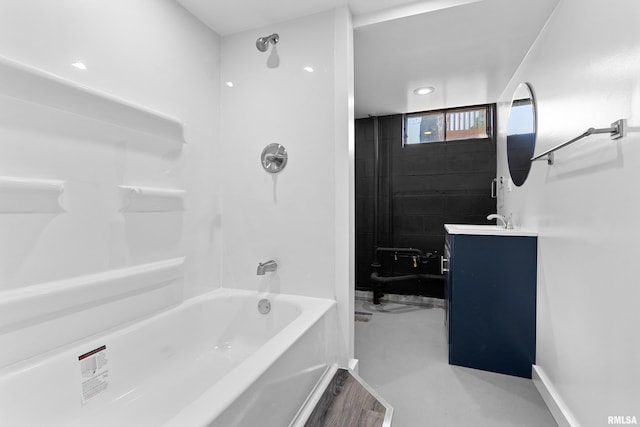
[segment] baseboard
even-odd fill
[[[349,359],[348,363],[348,367],[349,369],[357,374],[359,374],[359,359],[351,358],[353,359]]]
[[[532,367],[532,379],[535,386],[555,420],[559,427],[579,427],[579,425],[572,414],[568,407],[561,398],[553,385],[540,366],[534,365]]]
[[[444,300],[439,298],[408,295],[386,294],[381,298],[381,303],[396,303],[410,305],[414,305],[432,308],[444,308]],[[373,292],[369,291],[355,290],[355,299],[373,302]]]

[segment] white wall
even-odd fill
[[[186,144],[169,146],[132,137],[125,140],[110,140],[96,128],[92,134],[90,124],[81,131],[64,122],[46,125],[30,117],[10,121],[4,113],[0,119],[0,175],[67,181],[64,197],[66,212],[57,214],[0,214],[0,301],[4,291],[17,291],[54,281],[183,256],[187,257],[184,282],[146,308],[143,296],[130,311],[132,316],[182,299],[219,286],[221,272],[220,231],[214,220],[218,212],[218,173],[211,165],[218,150],[219,114],[219,37],[171,0],[112,0],[85,2],[75,0],[0,2],[0,55],[176,118],[186,124]],[[122,214],[116,186],[124,184],[183,189],[187,192],[184,212]],[[1,96],[1,108],[12,109],[15,101]],[[84,72],[70,65],[78,59],[89,67]],[[105,315],[117,319],[120,313],[117,307],[112,307]]]
[[[214,163],[220,168],[224,184],[222,190],[223,264],[223,283],[226,287],[334,298],[340,293],[339,302],[345,339],[352,339],[353,334],[348,332],[353,317],[348,308],[353,295],[353,276],[349,269],[352,211],[350,198],[353,194],[349,171],[353,166],[353,142],[349,134],[353,88],[350,61],[351,27],[348,10],[338,9],[289,22],[224,37],[221,44],[222,82],[233,82],[234,87],[222,87],[221,148]],[[268,143],[280,143],[286,147],[290,158],[282,173],[272,175],[262,170],[259,155]],[[263,54],[255,48],[256,38],[277,32],[281,38],[275,48],[280,62],[277,68],[268,68],[267,63],[272,50]],[[278,271],[274,274],[256,275],[257,264],[270,259],[278,260]],[[304,70],[307,65],[315,70],[311,73]]]
[[[515,224],[539,229],[537,344],[536,364],[542,369],[578,424],[584,426],[608,425],[608,416],[640,416],[640,311],[638,307],[640,296],[636,269],[640,252],[640,202],[638,196],[640,177],[640,42],[640,4],[633,0],[600,1],[596,0],[562,0],[501,98],[499,109],[498,175],[508,176],[505,148],[505,129],[511,95],[520,81],[530,82],[535,92],[538,111],[537,153],[581,134],[589,127],[606,127],[619,118],[627,118],[629,129],[627,136],[612,143],[607,135],[590,137],[558,152],[553,166],[537,161],[523,186],[509,192],[506,188],[498,203],[502,213],[513,213]]]

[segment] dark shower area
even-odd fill
[[[495,106],[490,106],[491,133],[489,138],[403,145],[404,115],[396,115],[359,119],[355,121],[356,237],[356,290],[374,290],[374,300],[384,294],[414,295],[439,298],[444,298],[444,278],[440,273],[440,258],[444,249],[444,223],[475,224],[491,224],[485,216],[496,211],[496,199],[491,196],[491,184],[496,176]],[[378,161],[376,162],[376,132]]]

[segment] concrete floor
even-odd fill
[[[355,357],[360,360],[359,373],[394,409],[393,427],[451,426],[498,427],[530,426],[535,427],[558,426],[530,380],[467,368],[449,365],[444,320],[443,308],[388,303],[375,306],[370,302],[357,299],[356,311],[372,313],[368,322],[355,321]]]

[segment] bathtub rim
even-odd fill
[[[19,362],[0,369],[0,383],[19,376],[26,372],[46,366],[54,358],[76,358],[79,347],[89,347],[98,342],[102,342],[107,335],[112,340],[146,327],[161,319],[165,319],[197,305],[206,303],[210,300],[229,298],[248,298],[256,301],[256,312],[258,299],[267,298],[276,303],[279,301],[296,305],[300,311],[298,315],[261,345],[256,351],[234,367],[219,380],[211,385],[186,405],[161,421],[162,425],[205,425],[211,422],[229,407],[243,392],[260,378],[282,355],[338,303],[331,299],[228,288],[217,288],[210,291],[184,300],[178,304],[138,320],[103,331],[51,351]],[[211,407],[211,402],[215,402],[215,408]],[[102,409],[96,408],[97,414]]]
[[[74,341],[16,362],[0,367],[0,384],[4,378],[11,377],[33,369],[48,362],[53,357],[57,357],[67,353],[75,355],[77,346],[91,347],[91,343],[98,341],[103,337],[107,335],[115,338],[133,331],[157,320],[171,315],[182,310],[201,303],[205,300],[229,297],[253,297],[292,302],[323,300],[335,302],[334,300],[323,298],[303,296],[292,294],[282,294],[231,288],[220,287],[210,291],[190,297],[174,304],[164,307],[159,310],[114,326]]]
[[[257,296],[263,298],[270,298],[297,303],[303,303],[303,307],[301,314],[285,327],[263,344],[260,348],[205,391],[189,404],[164,423],[163,427],[181,427],[185,425],[206,426],[212,422],[228,408],[253,384],[294,344],[310,329],[314,326],[333,308],[337,306],[337,301],[332,299],[286,294],[278,294],[227,288],[218,289],[228,291],[233,295]],[[315,310],[310,310],[304,304],[318,304]],[[216,406],[212,411],[211,402],[216,402]],[[251,363],[258,360],[260,363]]]

